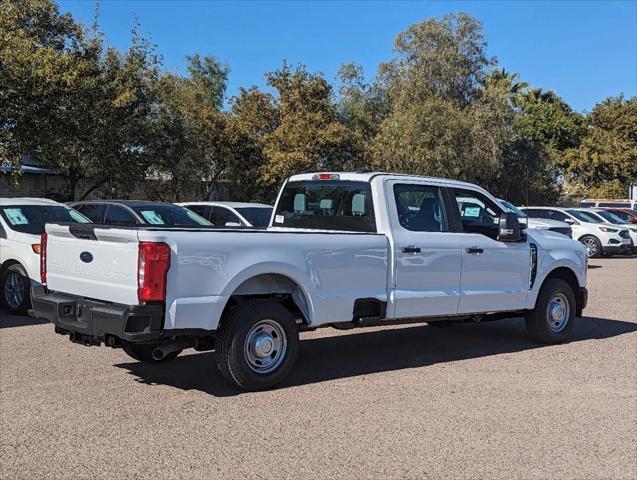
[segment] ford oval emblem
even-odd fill
[[[80,257],[81,261],[85,263],[91,263],[93,260],[93,256],[90,252],[86,251],[82,252],[81,251]]]

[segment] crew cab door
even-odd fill
[[[390,295],[394,308],[394,318],[453,315],[458,311],[462,253],[459,235],[449,232],[449,217],[443,197],[444,193],[439,186],[396,180],[388,182],[386,190],[386,198],[392,235],[391,239],[394,258],[394,288]]]
[[[458,313],[475,313],[524,309],[528,292],[530,273],[530,248],[527,240],[520,242],[504,242],[497,240],[499,217],[502,212],[501,208],[484,194],[475,190],[452,188],[450,197],[456,202],[457,209],[454,213],[458,223],[458,227],[462,233],[462,270],[460,299]]]

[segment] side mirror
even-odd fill
[[[522,230],[517,216],[511,212],[506,212],[500,215],[499,221],[498,240],[505,242],[518,242],[522,240]]]
[[[240,227],[243,226],[239,223],[235,222],[228,222],[224,224],[226,225],[224,226],[229,227]]]

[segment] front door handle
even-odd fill
[[[479,255],[483,253],[483,249],[478,247],[471,247],[466,249],[466,253],[472,254]]]
[[[419,253],[421,252],[421,248],[413,246],[407,246],[409,247],[405,247],[401,248],[401,252],[404,253]]]

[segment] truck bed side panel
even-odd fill
[[[384,235],[367,234],[247,231],[207,231],[191,232],[139,230],[139,241],[160,241],[168,243],[173,251],[173,260],[168,276],[165,329],[199,328],[213,330],[217,328],[223,309],[233,292],[246,280],[261,274],[280,274],[297,283],[308,303],[310,321],[313,325],[352,320],[354,301],[358,298],[374,298],[387,301],[388,241]]]

